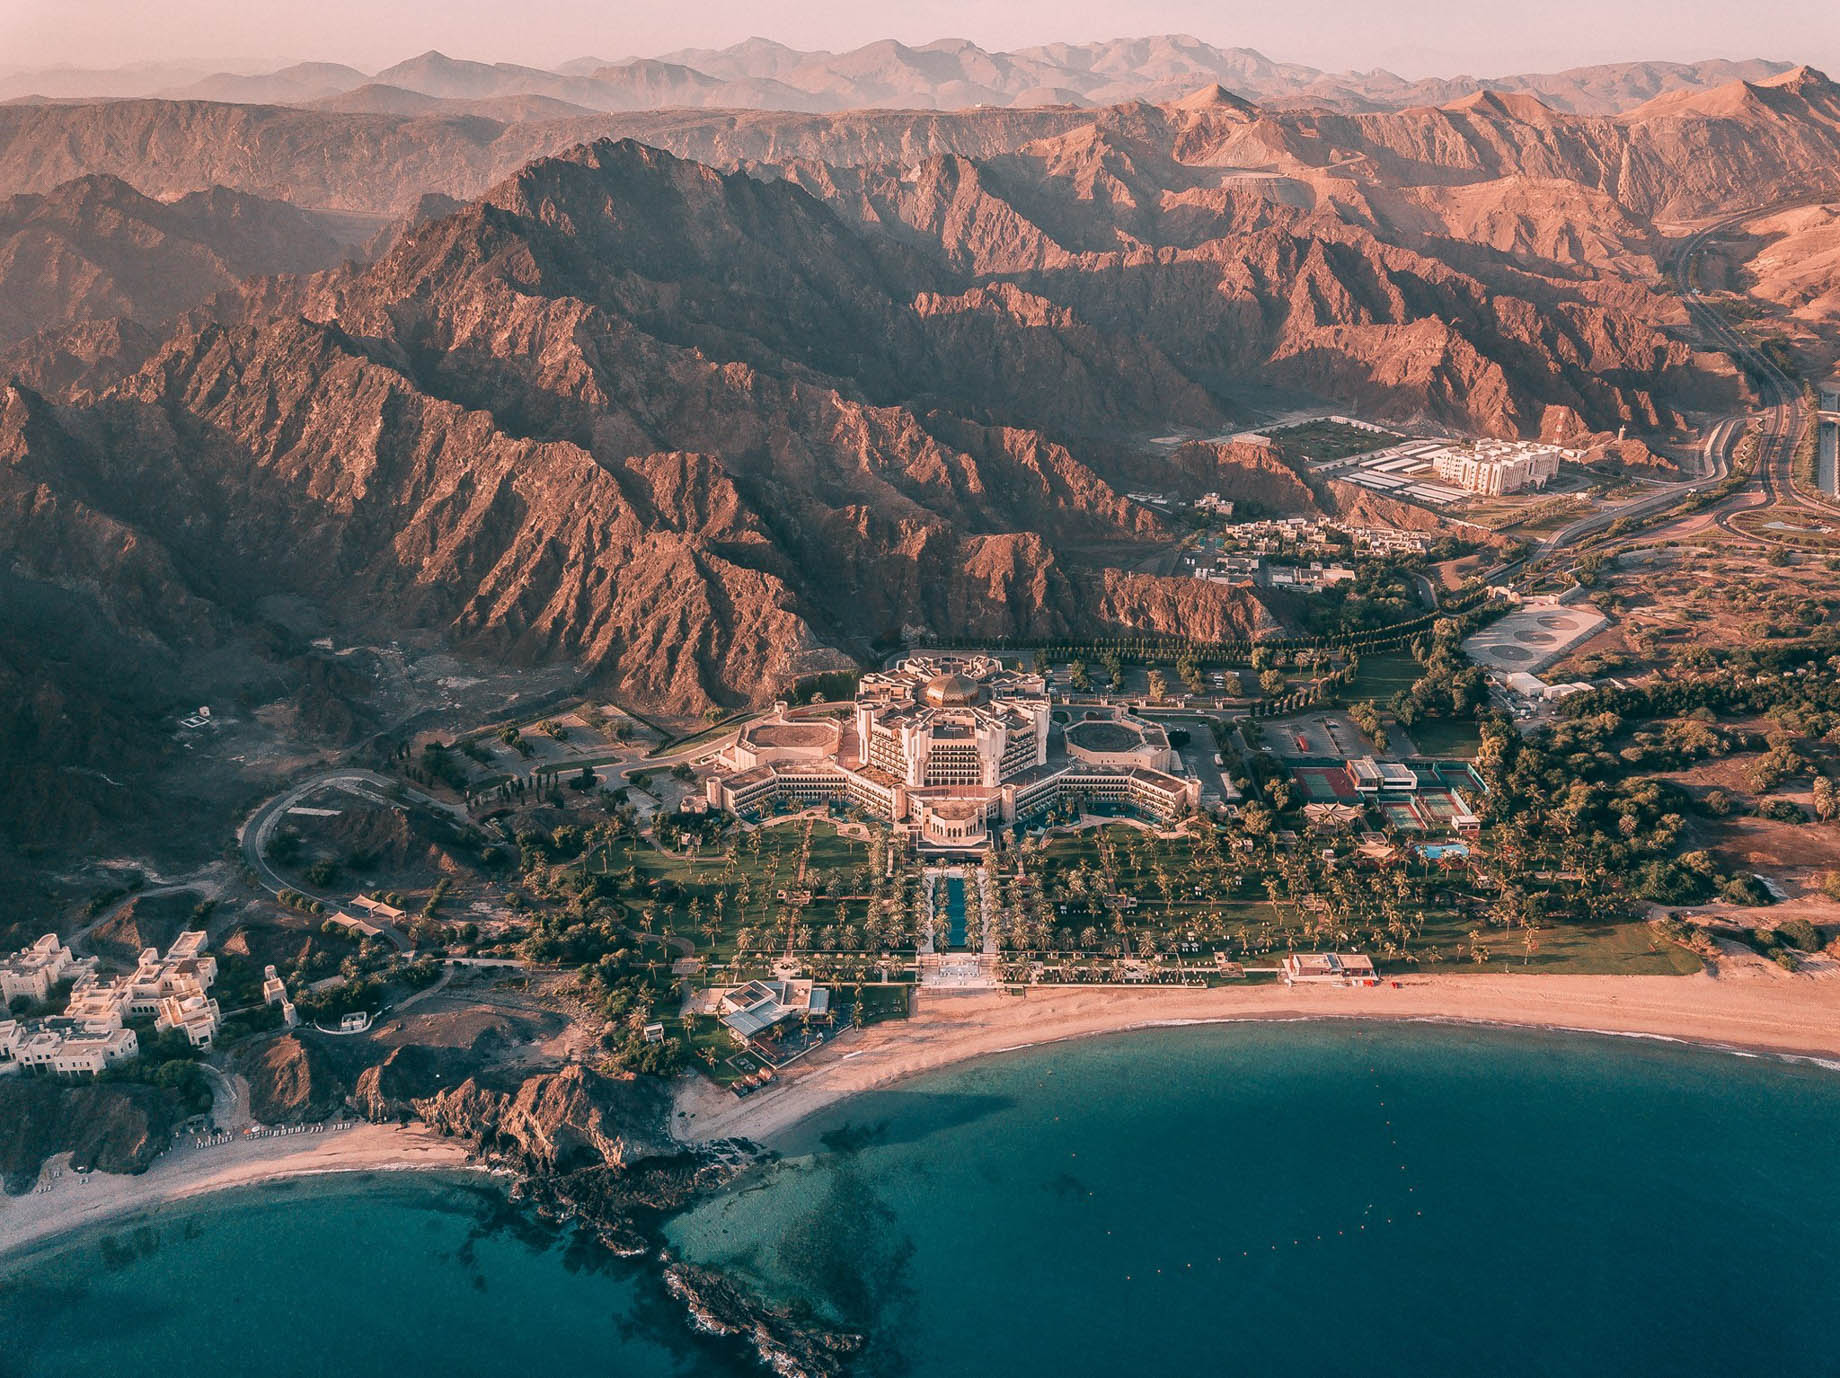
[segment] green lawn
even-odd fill
[[[1422,669],[1411,655],[1403,652],[1369,654],[1362,657],[1357,674],[1343,697],[1349,702],[1365,700],[1384,705],[1398,692],[1409,688],[1421,675]]]
[[[1380,449],[1398,441],[1400,437],[1392,432],[1376,432],[1331,421],[1319,420],[1270,431],[1271,438],[1290,452],[1304,456],[1311,460],[1331,460]]]
[[[1447,921],[1441,924],[1427,923],[1424,938],[1449,953],[1464,949],[1461,960],[1448,960],[1431,969],[1421,964],[1416,968],[1456,971],[1634,975],[1684,975],[1699,971],[1703,965],[1699,957],[1680,945],[1662,940],[1646,922],[1607,925],[1588,925],[1558,921],[1534,934],[1531,952],[1524,931],[1493,929],[1485,931],[1481,945],[1491,954],[1488,963],[1476,963],[1467,956],[1467,932],[1462,921]]]
[[[1480,728],[1474,721],[1458,719],[1422,719],[1407,730],[1413,742],[1424,755],[1441,758],[1473,758],[1481,746]]]

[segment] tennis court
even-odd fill
[[[1293,767],[1292,773],[1310,802],[1343,802],[1355,800],[1357,793],[1347,772],[1340,766],[1306,765]]]
[[[1456,817],[1458,810],[1450,792],[1446,789],[1428,789],[1420,792],[1418,802],[1422,816],[1431,824],[1446,825]]]
[[[1379,806],[1387,821],[1397,828],[1408,830],[1423,830],[1425,826],[1409,801],[1383,801]]]
[[[1469,790],[1479,794],[1487,793],[1486,787],[1475,770],[1465,762],[1438,762],[1434,768],[1437,777],[1444,785],[1458,791]]]

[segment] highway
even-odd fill
[[[1728,523],[1732,514],[1750,507],[1767,506],[1791,495],[1791,463],[1801,424],[1801,390],[1769,358],[1753,347],[1693,286],[1693,264],[1715,237],[1758,215],[1804,203],[1807,197],[1776,205],[1748,209],[1699,230],[1687,242],[1673,265],[1675,283],[1691,324],[1708,343],[1725,351],[1750,372],[1760,392],[1759,432],[1754,481],[1718,504],[1715,520],[1724,530],[1743,536]],[[1588,515],[1550,535],[1527,560],[1500,567],[1489,575],[1495,580],[1517,574],[1525,565],[1559,553],[1625,519],[1639,519],[1659,513],[1730,477],[1732,452],[1753,416],[1748,412],[1721,418],[1709,428],[1700,448],[1700,473],[1690,480],[1661,487],[1650,496]]]
[[[1793,455],[1802,422],[1802,395],[1800,387],[1766,355],[1754,347],[1719,311],[1708,305],[1692,280],[1692,264],[1713,238],[1760,214],[1805,202],[1805,197],[1778,206],[1754,208],[1726,218],[1698,232],[1689,242],[1675,264],[1675,280],[1691,320],[1704,337],[1722,348],[1749,371],[1758,388],[1762,407],[1755,476],[1761,502],[1750,502],[1748,494],[1734,495],[1733,506],[1720,515],[1720,524],[1730,530],[1726,520],[1731,511],[1793,499],[1792,469]]]

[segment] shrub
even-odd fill
[[[1787,799],[1778,797],[1768,799],[1759,804],[1757,811],[1758,816],[1774,821],[1799,824],[1808,822],[1809,814],[1796,803]]]
[[[1802,951],[1811,953],[1820,951],[1823,945],[1820,931],[1807,919],[1798,917],[1785,920],[1777,926],[1776,933],[1781,940]]]

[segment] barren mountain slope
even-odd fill
[[[398,216],[429,191],[470,200],[529,161],[593,139],[629,136],[711,165],[812,158],[849,162],[913,159],[944,152],[996,153],[1089,120],[1089,113],[1071,110],[931,112],[853,112],[829,116],[738,110],[715,112],[668,110],[507,124],[475,115],[346,113],[268,106],[137,100],[97,104],[0,106],[0,195],[44,191],[82,175],[102,173],[128,180],[147,195],[164,198],[219,185],[312,208]]]
[[[338,263],[343,251],[324,225],[292,206],[216,187],[167,204],[149,199],[115,177],[92,175],[58,187],[44,196],[20,195],[0,203],[0,349],[47,327],[124,315],[151,326],[255,274],[312,271]]]
[[[1830,201],[1792,208],[1749,222],[1734,245],[1741,253],[1737,285],[1748,294],[1779,305],[1810,325],[1831,325],[1840,321],[1840,202]]]
[[[1356,112],[1444,103],[1483,88],[1537,93],[1559,110],[1610,115],[1669,92],[1700,90],[1735,80],[1761,80],[1787,66],[1769,61],[1627,62],[1487,78],[1461,76],[1408,80],[1383,69],[1330,73],[1304,64],[1273,60],[1250,48],[1219,48],[1188,35],[1168,34],[997,51],[951,37],[916,45],[881,39],[844,52],[800,50],[756,37],[723,49],[688,49],[652,57],[579,58],[549,70],[513,64],[459,61],[433,51],[394,65],[375,77],[335,63],[301,63],[266,73],[200,73],[140,68],[88,73],[65,70],[0,74],[0,100],[30,96],[111,98],[151,96],[294,105],[350,92],[375,79],[440,101],[558,100],[602,110],[639,108],[639,103],[811,111],[879,106],[933,109],[1073,103],[1094,106],[1134,100],[1165,101],[1205,83],[1221,83],[1245,97],[1274,106],[1314,106]]]
[[[1623,425],[1664,430],[1691,389],[1687,352],[1661,331],[1677,309],[1648,292],[1659,250],[1652,232],[1600,195],[1577,192],[1574,221],[1541,222],[1524,179],[1459,189],[1457,205],[1440,205],[1441,191],[1411,201],[1307,168],[1286,176],[1249,176],[1218,152],[1220,127],[1232,123],[1245,138],[1263,118],[1236,105],[1205,109],[1187,105],[1110,111],[1097,123],[989,160],[943,157],[914,167],[844,168],[801,163],[782,170],[858,222],[959,272],[1068,311],[1097,329],[1144,338],[1214,396],[1230,396],[1236,383],[1257,377],[1402,419],[1428,415],[1501,434],[1573,434]],[[1607,268],[1641,275],[1634,283]]]
[[[969,360],[936,346],[901,263],[790,186],[719,174],[625,143],[531,166],[484,201],[412,233],[380,264],[305,287],[296,302],[323,325],[282,312],[230,326],[190,324],[99,401],[55,407],[15,388],[4,456],[17,503],[9,536],[56,568],[57,545],[25,491],[49,490],[88,522],[135,531],[134,548],[165,557],[173,586],[237,617],[264,590],[309,596],[355,624],[440,626],[479,650],[531,659],[567,656],[606,673],[639,699],[683,708],[768,694],[827,644],[853,644],[914,623],[990,635],[1058,632],[1098,613],[1128,621],[1134,603],[1057,554],[1057,545],[1153,541],[1157,526],[1061,444],[1002,418],[1024,403],[1000,390],[986,418],[902,406],[901,391],[961,392]],[[1259,614],[1236,593],[1211,594],[1217,626],[1249,631]],[[1106,422],[1133,415],[1132,386],[1094,375],[1081,383],[1112,403]],[[1000,358],[1008,353],[1000,323],[985,342]],[[1198,420],[1222,419],[1191,389]]]
[[[824,116],[677,112],[531,125],[174,103],[0,111],[0,176],[30,180],[99,160],[133,164],[160,195],[229,179],[398,220],[376,242],[377,262],[309,274],[221,195],[166,207],[93,183],[95,212],[67,222],[25,201],[22,224],[56,226],[98,284],[85,310],[158,311],[125,286],[171,243],[208,248],[215,305],[160,328],[91,321],[40,334],[1,356],[0,531],[8,624],[29,630],[0,657],[10,716],[0,764],[15,781],[0,822],[63,840],[142,804],[112,784],[146,770],[199,655],[264,639],[266,602],[292,598],[355,637],[430,634],[469,654],[521,665],[572,663],[637,703],[682,713],[767,699],[791,677],[920,629],[976,638],[1129,627],[1227,637],[1268,627],[1270,614],[1245,591],[1144,575],[1171,535],[1119,490],[1147,484],[1142,439],[1180,426],[1199,437],[1235,429],[1240,388],[1278,386],[1398,418],[1426,415],[1501,434],[1666,429],[1705,393],[1660,280],[1677,237],[1654,217],[1761,200],[1832,168],[1832,86],[1805,73],[1620,120],[1571,118],[1517,97],[1356,118],[1259,110],[1223,91],[1105,110]],[[1312,483],[1287,459],[1198,440],[1171,458],[1169,484],[1284,510],[1333,510],[1361,499]],[[619,120],[756,174],[723,174],[639,144],[574,142]],[[105,261],[85,234],[147,223],[127,238],[146,252]],[[228,277],[289,269],[224,292]]]
[[[633,137],[710,165],[900,164],[953,153],[985,159],[1042,138],[1094,126],[1117,131],[1156,118],[1157,106],[1135,101],[1104,109],[855,110],[829,115],[753,110],[655,110],[505,122],[446,106],[366,113],[183,101],[123,101],[101,104],[0,106],[0,193],[40,192],[93,171],[125,178],[150,195],[167,197],[217,184],[312,207],[395,216],[426,191],[469,199],[532,159],[599,137]],[[1840,145],[1840,96],[1823,75],[1800,67],[1763,81],[1664,96],[1618,118],[1562,114],[1531,96],[1482,91],[1448,104],[1360,115],[1306,109],[1254,108],[1222,90],[1218,100],[1179,102],[1190,113],[1175,155],[1188,162],[1292,179],[1329,175],[1352,186],[1389,189],[1470,186],[1516,177],[1602,194],[1633,215],[1685,217],[1769,201],[1807,186],[1835,184]]]

